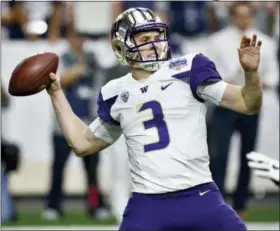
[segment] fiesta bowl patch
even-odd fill
[[[184,57],[184,59],[180,59],[173,61],[170,62],[169,67],[171,69],[179,70],[185,66],[187,65],[187,61]]]

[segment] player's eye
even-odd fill
[[[147,37],[143,37],[141,40],[142,43],[145,43],[149,41],[149,38]]]
[[[159,35],[155,37],[155,40],[160,40],[162,36],[160,35]]]

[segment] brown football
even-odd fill
[[[9,83],[9,93],[14,96],[26,96],[35,94],[41,91],[47,87],[50,83],[50,79],[49,75],[51,72],[56,73],[58,66],[59,57],[55,53],[47,52],[45,53],[41,53],[27,58],[18,64],[12,73]]]

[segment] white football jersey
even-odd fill
[[[120,78],[111,81],[102,87],[98,102],[98,114],[101,120],[114,124],[114,133],[111,137],[119,138],[116,134],[116,127],[125,135],[127,146],[132,187],[132,191],[143,193],[162,193],[184,189],[212,181],[212,177],[209,168],[209,159],[206,135],[206,106],[203,99],[197,93],[197,86],[209,81],[216,82],[222,80],[215,67],[214,63],[202,54],[189,54],[165,63],[162,67],[143,82],[135,80],[130,73]]]

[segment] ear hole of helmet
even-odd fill
[[[120,51],[122,50],[120,46],[116,46],[115,48],[118,52],[122,52]]]

